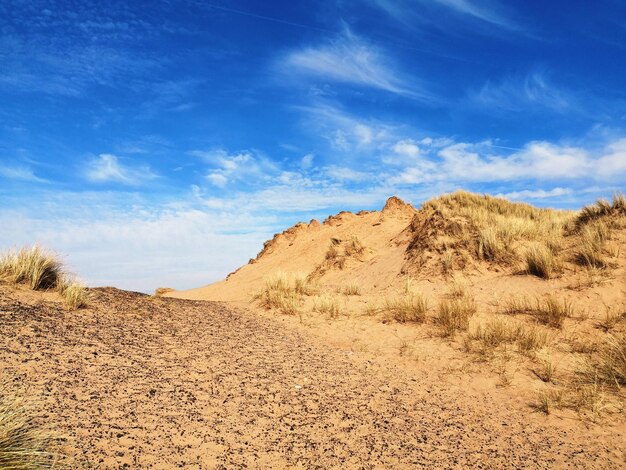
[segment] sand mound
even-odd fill
[[[549,268],[538,267],[534,274],[548,278],[567,270],[574,271],[583,264],[604,267],[609,263],[601,258],[607,229],[619,241],[624,225],[615,222],[623,219],[623,199],[617,198],[613,205],[601,203],[579,212],[537,208],[523,203],[514,203],[501,198],[458,191],[426,202],[418,209],[394,196],[389,198],[381,211],[342,212],[328,217],[322,222],[299,223],[268,240],[259,254],[247,265],[230,274],[225,281],[189,291],[172,292],[166,295],[182,298],[247,301],[262,288],[264,279],[278,272],[301,274],[330,289],[358,280],[365,291],[399,288],[409,275],[414,278],[444,279],[459,273],[509,272],[514,273],[530,269],[528,258],[533,253],[540,258],[537,262],[552,263]]]

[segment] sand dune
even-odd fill
[[[435,468],[623,468],[626,464],[626,249],[626,203],[622,197],[575,212],[540,209],[487,196],[457,193],[432,200],[417,208],[391,197],[381,211],[347,212],[287,229],[267,242],[257,257],[218,283],[184,292],[161,288],[152,296],[106,288],[85,290],[67,280],[59,265],[38,250],[27,250],[0,262],[0,361],[4,377],[35,400],[32,410],[36,427],[50,425],[64,436],[59,452],[70,457],[72,467],[126,468]]]

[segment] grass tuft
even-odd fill
[[[84,307],[87,305],[88,295],[87,291],[83,285],[75,281],[74,281],[64,284],[60,291],[67,309],[70,310],[76,310]]]
[[[527,273],[545,279],[551,279],[561,272],[561,265],[558,259],[550,249],[542,245],[532,245],[527,250],[525,254],[526,270]]]
[[[313,311],[323,314],[325,314],[334,319],[337,318],[341,315],[341,309],[337,298],[327,295],[323,295],[314,299]]]
[[[31,289],[38,290],[44,290],[57,288],[60,284],[63,276],[62,266],[60,262],[54,254],[50,253],[36,245],[30,248],[22,248],[17,251],[13,251],[6,254],[0,258],[0,279],[17,284],[27,284]]]
[[[66,307],[71,311],[85,306],[88,298],[87,291],[79,282],[75,281],[65,272],[62,264],[54,253],[49,252],[36,245],[29,248],[25,247],[15,251],[11,251],[0,256],[0,281],[16,284],[24,284],[34,290],[55,290],[63,297]]]
[[[61,468],[63,464],[59,461],[60,457],[51,452],[55,439],[50,432],[37,426],[30,417],[24,400],[10,391],[7,384],[2,384],[0,388],[0,468],[17,470],[36,469]]]
[[[444,336],[453,336],[458,331],[467,330],[469,326],[469,319],[476,313],[477,309],[475,301],[472,298],[464,297],[460,298],[444,299],[439,303],[437,317],[436,316],[437,323],[441,326]]]
[[[425,321],[428,308],[428,303],[425,297],[418,293],[412,292],[408,292],[401,299],[386,300],[385,305],[385,310],[390,313],[393,319],[401,323],[412,322],[421,323]]]
[[[562,328],[564,324],[565,319],[573,316],[575,312],[572,302],[565,298],[560,301],[555,296],[550,296],[542,299],[537,297],[534,302],[526,297],[514,297],[509,299],[502,310],[502,313],[511,315],[520,314],[526,314],[534,316],[540,322],[556,328]]]
[[[347,296],[357,296],[361,295],[361,290],[360,286],[356,281],[352,281],[345,285],[342,290],[343,294]]]
[[[585,363],[581,372],[581,376],[586,382],[603,384],[618,388],[618,389],[626,385],[626,334],[621,334],[617,335],[610,335],[597,347],[597,351],[589,357]]]
[[[575,221],[576,226],[580,227],[584,225],[602,218],[614,216],[626,216],[626,198],[623,194],[615,193],[613,197],[612,203],[602,199],[599,200],[594,204],[583,208],[578,215]]]
[[[512,322],[508,320],[496,319],[480,325],[468,334],[468,339],[477,342],[480,346],[479,351],[484,355],[491,355],[495,349],[504,344],[517,344],[520,351],[525,354],[536,351],[544,347],[547,343],[547,334],[535,326],[527,326],[522,323]]]

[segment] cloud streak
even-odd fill
[[[88,164],[85,173],[86,178],[90,181],[96,183],[117,183],[125,185],[135,186],[158,177],[148,166],[134,167],[124,165],[120,162],[118,157],[112,154],[101,154],[96,158],[91,160]]]
[[[418,80],[404,78],[404,73],[388,58],[389,54],[379,48],[368,43],[347,30],[343,35],[331,41],[314,46],[303,47],[287,54],[281,61],[279,67],[283,74],[289,74],[296,73],[302,76],[325,81],[340,83],[375,89],[416,99],[427,100],[433,99],[428,93],[416,86]]]

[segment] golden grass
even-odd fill
[[[576,226],[579,227],[602,218],[626,216],[626,198],[623,193],[615,193],[611,203],[602,199],[598,200],[595,204],[584,207],[575,219]]]
[[[448,291],[448,295],[453,298],[460,298],[464,297],[468,295],[467,291],[467,287],[466,283],[459,281],[454,281],[451,285]]]
[[[44,290],[57,288],[61,282],[63,274],[62,266],[55,254],[46,251],[36,245],[30,248],[22,248],[16,251],[12,251],[5,254],[0,258],[0,279],[17,284],[27,284],[31,289],[38,290]]]
[[[533,371],[538,378],[544,382],[553,382],[556,373],[557,367],[555,363],[549,358],[547,358],[540,361],[538,366]]]
[[[50,432],[37,426],[29,415],[25,401],[10,390],[7,384],[1,384],[0,389],[0,468],[18,470],[56,468],[65,468],[58,455],[50,451],[54,447],[55,439]]]
[[[560,390],[552,390],[542,391],[538,392],[537,397],[537,403],[534,404],[534,406],[537,410],[542,412],[546,414],[551,414],[555,409],[559,409],[565,407],[565,391],[558,389]]]
[[[170,292],[176,291],[174,290],[176,289],[165,287],[160,287],[155,290],[155,294],[153,294],[157,297],[160,297]]]
[[[355,281],[352,281],[343,286],[342,292],[344,295],[351,296],[357,296],[361,295],[361,288],[359,284]]]
[[[332,296],[328,295],[322,295],[314,299],[313,310],[315,312],[327,315],[331,318],[338,318],[342,312],[338,299]]]
[[[544,347],[547,343],[547,333],[534,326],[527,326],[520,322],[515,322],[496,318],[484,324],[479,324],[474,330],[469,332],[467,336],[469,343],[466,343],[466,349],[471,350],[475,350],[473,342],[478,343],[478,351],[484,355],[492,355],[495,350],[502,345],[511,344],[516,344],[521,352],[525,354],[536,351]]]
[[[581,265],[590,268],[597,268],[601,269],[607,267],[608,263],[605,258],[606,244],[610,237],[610,231],[606,224],[599,222],[586,225],[580,230],[580,237],[579,246],[576,253],[576,261]]]
[[[60,292],[64,300],[67,310],[76,310],[84,307],[87,305],[88,297],[87,291],[83,285],[74,281],[63,285],[60,289]]]
[[[458,331],[468,330],[470,318],[476,313],[477,309],[476,304],[473,298],[465,297],[460,298],[444,299],[439,303],[436,320],[442,330],[444,336],[453,336]]]
[[[361,256],[365,251],[365,247],[359,239],[355,235],[349,239],[344,248],[345,256]]]
[[[393,319],[401,323],[412,322],[421,323],[425,321],[428,308],[428,303],[425,297],[421,294],[409,291],[402,298],[390,300],[388,298],[385,302],[385,311],[389,313]]]
[[[551,279],[560,273],[562,269],[561,263],[556,255],[549,248],[544,245],[535,244],[530,246],[525,253],[526,273],[534,275],[546,279]]]
[[[622,334],[608,335],[606,339],[597,347],[597,351],[593,354],[589,356],[584,364],[580,374],[584,381],[590,383],[598,383],[620,388],[626,385],[626,334]]]
[[[428,250],[444,253],[442,270],[444,274],[448,274],[452,259],[457,259],[462,266],[468,256],[477,260],[513,266],[514,262],[525,257],[525,247],[529,243],[538,244],[547,247],[557,258],[561,247],[561,241],[565,234],[565,229],[576,215],[574,212],[537,208],[527,204],[510,202],[506,199],[459,191],[425,202],[412,223],[414,235],[409,247],[415,261],[420,261],[419,252]]]
[[[533,301],[527,297],[523,296],[519,297],[513,297],[507,301],[500,312],[511,315],[520,314],[526,314],[534,316],[540,322],[556,328],[562,328],[564,324],[565,319],[574,316],[575,312],[572,302],[565,298],[560,301],[555,296],[549,296],[545,298],[537,298]]]
[[[45,250],[36,245],[29,248],[25,247],[15,251],[11,251],[0,256],[0,281],[16,284],[24,284],[34,290],[55,290],[60,293],[67,308],[73,310],[86,306],[88,298],[87,289],[65,272],[62,264],[54,253]]]
[[[308,284],[303,276],[299,275],[290,276],[283,272],[278,272],[271,275],[265,279],[265,284],[262,290],[253,296],[252,301],[258,302],[260,306],[268,310],[274,309],[283,314],[288,315],[294,315],[298,314],[303,302],[302,296],[305,292],[309,292]]]

